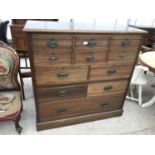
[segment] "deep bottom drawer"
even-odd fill
[[[119,94],[105,96],[95,97],[85,98],[81,99],[73,100],[62,102],[45,102],[41,104],[38,105],[39,121],[41,122],[46,121],[50,121],[60,119],[67,118],[75,116],[80,116],[94,113],[103,112],[114,110],[118,110],[122,108],[124,95],[123,93],[119,93]]]
[[[121,108],[120,110],[116,110],[107,112],[103,112],[99,113],[90,114],[82,116],[76,116],[71,118],[67,118],[63,119],[50,121],[42,122],[37,122],[37,129],[38,131],[52,128],[60,127],[68,125],[71,125],[79,123],[88,122],[102,119],[114,117],[121,116],[123,112],[123,111]]]

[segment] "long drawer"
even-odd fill
[[[129,65],[121,64],[117,64],[109,65],[103,64],[105,65],[101,65],[91,66],[91,68],[89,78],[89,80],[109,80],[116,79],[125,78],[129,78],[131,74],[133,66]]]
[[[127,90],[128,80],[121,80],[119,81],[115,81],[103,82],[93,83],[88,85],[88,91],[87,96],[96,96],[106,94],[111,94],[117,92],[125,92],[126,88]]]
[[[39,86],[43,85],[56,84],[60,84],[75,83],[73,82],[78,83],[87,81],[88,77],[88,66],[69,66],[65,67],[60,67],[44,68],[45,67],[40,68],[36,68],[35,72],[36,78],[36,84]]]
[[[56,102],[48,101],[43,103],[45,104],[38,104],[39,121],[43,122],[44,121],[49,121],[58,119],[67,118],[75,116],[85,115],[95,113],[104,112],[108,111],[121,109],[123,104],[123,98],[124,94],[120,93],[112,96],[104,96],[85,98],[81,99],[73,100],[62,102]]]
[[[61,86],[53,87],[47,86],[49,87],[38,88],[36,91],[36,93],[38,97],[39,101],[41,101],[41,103],[44,103],[44,101],[53,101],[51,102],[58,100],[56,101],[61,100],[66,100],[76,98],[80,98],[84,97],[83,98],[87,96],[87,85],[85,84],[82,84],[78,85],[73,85]]]

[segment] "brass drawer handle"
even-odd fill
[[[68,77],[69,74],[66,72],[62,72],[64,71],[60,72],[56,75],[61,79],[65,79],[64,78]]]
[[[47,42],[49,43],[47,43],[49,47],[54,48],[58,47],[58,44],[56,40],[52,39]]]
[[[104,86],[104,91],[111,91],[113,87],[110,85],[105,87]]]
[[[107,73],[108,75],[112,75],[116,74],[117,70],[116,72],[116,69],[112,68],[108,70]]]
[[[93,62],[95,59],[94,55],[93,54],[89,54],[86,59],[88,63],[89,62]]]
[[[95,39],[89,39],[88,42],[88,46],[91,47],[95,47],[97,43]]]
[[[50,57],[49,56],[49,61],[55,62],[57,60],[57,56],[56,58],[55,53],[52,53]]]
[[[103,108],[108,106],[108,102],[107,101],[103,101],[100,105],[102,108],[103,106]]]
[[[68,111],[69,110],[65,107],[62,107],[58,109],[58,113],[63,113]]]
[[[129,44],[129,40],[128,39],[124,39],[122,42],[122,46],[125,47],[127,47]]]
[[[90,39],[87,41],[83,41],[83,45],[90,47],[95,47],[97,43],[95,39]]]
[[[58,96],[63,97],[67,96],[68,95],[68,91],[66,90],[61,90],[57,92]]]
[[[126,53],[120,53],[119,56],[119,58],[123,59],[128,56],[126,54]]]

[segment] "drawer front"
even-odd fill
[[[116,35],[112,35],[111,37],[114,41],[114,39],[121,40],[127,39],[134,40],[141,40],[142,39],[142,35],[140,34],[114,34]]]
[[[87,81],[88,67],[89,66],[69,66],[65,67],[60,67],[44,68],[36,68],[35,72],[36,76],[36,84],[39,86],[43,85],[56,84],[63,84],[76,82],[80,83],[79,82]]]
[[[45,52],[34,52],[34,56],[33,58],[34,62],[34,66],[43,67],[49,67],[53,65],[62,64],[71,64],[71,50],[64,50],[62,51]]]
[[[127,50],[111,50],[110,53],[109,57],[108,62],[121,62],[123,63],[130,62],[132,65],[135,61],[136,57],[138,53],[136,49],[133,53],[132,49],[131,51]]]
[[[36,35],[32,35],[32,46],[33,50],[40,51],[52,51],[56,49],[62,49],[60,48],[67,49],[72,48],[72,37],[68,35],[49,35],[40,34]]]
[[[106,56],[106,51],[102,49],[99,49],[94,51],[88,50],[76,50],[75,53],[75,63],[84,63],[88,64],[101,62],[105,62]]]
[[[90,74],[89,79],[90,80],[106,80],[110,79],[108,80],[123,78],[129,78],[131,74],[132,70],[132,66],[126,65],[122,65],[118,66],[114,65],[107,66],[103,65],[105,66],[101,65],[103,66],[91,66]]]
[[[38,88],[37,91],[37,95],[39,100],[45,102],[43,101],[47,101],[64,100],[68,99],[79,98],[86,97],[87,91],[87,85],[74,85],[72,86],[66,86],[54,87],[50,87]]]
[[[123,102],[123,95],[125,94],[116,94],[112,96],[107,96],[93,97],[82,99],[73,100],[62,102],[51,102],[53,101],[48,102],[44,102],[44,104],[38,104],[39,120],[40,121],[51,121],[53,120],[67,118],[75,116],[85,115],[95,113],[104,112],[114,110],[118,110],[122,108]]]
[[[88,92],[87,96],[92,96],[101,95],[106,93],[107,95],[108,93],[111,94],[117,92],[125,92],[126,88],[127,90],[128,80],[122,80],[120,81],[115,81],[107,82],[93,83],[88,85]]]
[[[122,39],[124,38],[120,39],[113,39],[111,40],[111,44],[110,45],[114,46],[118,46],[122,47],[129,48],[133,46],[139,46],[141,40],[136,40],[131,38],[131,39],[126,38]]]
[[[75,47],[79,48],[82,47],[86,48],[99,47],[103,47],[107,48],[108,42],[108,36],[104,35],[103,36],[101,35],[76,35],[75,38]]]

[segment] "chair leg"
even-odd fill
[[[140,107],[142,104],[142,86],[140,84],[138,87],[138,101],[139,99],[138,103]]]
[[[22,77],[21,80],[21,86],[22,96],[23,100],[25,100],[25,96],[24,87],[24,83]]]
[[[22,96],[23,100],[25,100],[25,96],[24,87],[24,82],[22,76],[21,78],[21,73],[19,69],[19,75],[21,84],[21,88]]]
[[[19,123],[21,116],[18,117],[18,118],[14,120],[15,124],[16,132],[17,130],[18,134],[21,134],[22,133],[22,129],[23,129],[19,124]]]
[[[132,99],[133,97],[133,89],[131,85],[130,84],[129,90],[130,88],[130,95]]]

